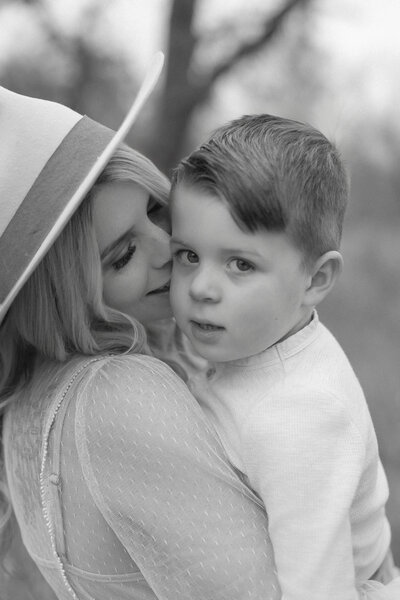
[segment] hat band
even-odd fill
[[[0,238],[0,304],[4,301],[39,249],[57,219],[86,175],[95,163],[99,156],[116,133],[85,116],[73,127],[47,162]]]

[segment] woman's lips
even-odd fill
[[[170,286],[170,281],[168,281],[168,282],[161,286],[153,290],[152,290],[145,295],[149,296],[148,295],[160,294],[164,293],[169,292]]]

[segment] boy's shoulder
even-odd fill
[[[345,350],[332,332],[325,324],[318,320],[315,327],[315,335],[311,338],[309,343],[298,347],[288,359],[288,367],[292,361],[294,365],[299,364],[298,370],[313,386],[317,380],[325,375],[329,380],[334,381],[336,377],[341,377],[344,375],[352,379],[357,378],[348,356]]]
[[[283,370],[274,380],[269,388],[261,394],[248,415],[247,427],[263,427],[262,423],[268,423],[268,428],[275,419],[274,427],[289,421],[301,423],[305,419],[311,424],[316,425],[325,421],[351,421],[360,425],[364,431],[369,428],[371,420],[365,396],[361,385],[345,352],[335,337],[325,325],[318,321],[315,327],[314,334],[308,343],[292,347],[292,352],[285,357]]]
[[[310,439],[317,440],[323,440],[333,436],[349,435],[351,431],[363,446],[374,428],[364,395],[360,387],[354,390],[336,383],[326,384],[321,380],[303,378],[296,380],[287,380],[284,384],[276,386],[254,404],[246,417],[242,430],[242,442],[253,447],[257,440],[261,445],[277,443],[299,443],[310,444]]]

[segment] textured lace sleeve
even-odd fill
[[[82,467],[90,490],[98,506],[160,600],[278,600],[280,596],[274,572],[265,513],[230,467],[218,441],[196,402],[184,384],[169,367],[152,357],[135,355],[110,358],[94,366],[78,401],[76,420],[77,441]]]

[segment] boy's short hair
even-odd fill
[[[339,248],[341,237],[343,219],[348,197],[348,178],[337,149],[322,133],[307,124],[273,115],[262,114],[242,117],[218,128],[204,144],[182,161],[174,171],[172,183],[174,188],[181,183],[198,187],[205,192],[219,197],[228,207],[235,222],[242,230],[254,232],[261,229],[286,233],[295,245],[304,255],[305,262],[316,259],[325,252]]]

